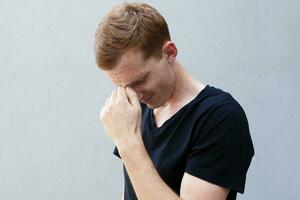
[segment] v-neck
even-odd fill
[[[160,131],[160,130],[165,128],[166,127],[183,112],[190,106],[198,99],[202,96],[209,87],[211,87],[211,86],[207,84],[197,95],[196,97],[195,97],[189,102],[182,107],[173,115],[162,124],[161,126],[157,127],[155,120],[154,111],[153,109],[150,109],[150,113],[149,111],[150,117],[151,127],[154,132]]]

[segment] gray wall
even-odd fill
[[[95,65],[93,51],[93,35],[99,21],[110,8],[121,1],[81,0],[72,1],[52,0],[0,0],[0,200],[74,200],[119,199],[123,185],[121,161],[112,154],[113,144],[106,135],[98,121],[98,117],[100,109],[113,87],[109,80]],[[180,49],[178,58],[188,71],[203,82],[230,92],[240,102],[247,114],[256,153],[249,171],[244,195],[239,195],[238,199],[261,200],[286,200],[299,199],[300,160],[299,155],[300,72],[299,68],[300,60],[300,1],[294,0],[243,0],[159,1],[147,1],[159,10],[168,21],[173,39]]]

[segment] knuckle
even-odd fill
[[[103,107],[101,110],[100,115],[100,119],[101,121],[105,121],[107,114],[107,107]]]
[[[105,117],[105,114],[103,110],[102,110],[100,114],[100,120],[103,121],[104,121]]]

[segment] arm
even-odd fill
[[[174,200],[181,199],[176,195],[160,177],[153,164],[147,153],[145,148],[142,142],[138,139],[139,140],[131,140],[131,143],[127,143],[118,147],[121,157],[127,171],[135,192],[138,199],[149,200],[155,200],[159,199],[170,200]]]
[[[194,176],[187,173],[185,173],[181,182],[180,195],[182,199],[193,200],[204,200],[208,199],[215,200],[225,200],[227,197],[230,189],[224,188],[206,181],[198,178]]]
[[[147,153],[145,148],[141,140],[137,139],[138,140],[131,140],[136,142],[134,142],[119,146],[121,156],[135,191],[138,199],[149,200],[155,200],[159,199],[170,200],[225,200],[228,194],[229,190],[214,184],[205,181],[193,176],[186,173],[184,175],[181,186],[180,196],[177,195],[161,178],[155,168],[150,158]]]

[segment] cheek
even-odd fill
[[[139,98],[141,98],[145,96],[151,95],[151,91],[148,86],[149,85],[143,84],[139,85],[138,85],[133,88],[137,94]]]
[[[141,92],[145,93],[146,96],[150,95],[161,96],[165,95],[166,91],[168,88],[168,79],[168,75],[166,78],[165,74],[159,73],[155,74],[151,74],[151,75],[142,85],[138,86],[137,90]]]
[[[150,91],[154,91],[152,90],[155,89],[156,86],[155,81],[156,80],[148,79],[141,84],[137,86],[137,90],[146,94],[146,95],[150,95],[148,94],[152,92]]]

